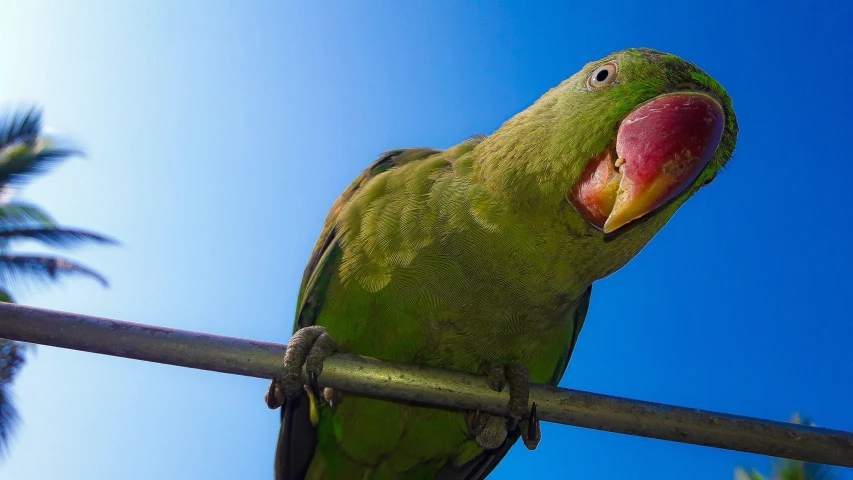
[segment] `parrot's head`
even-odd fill
[[[630,49],[588,64],[579,72],[547,93],[529,108],[511,119],[479,146],[483,153],[477,174],[489,190],[533,213],[537,211],[555,212],[565,218],[576,235],[595,238],[606,243],[628,243],[641,248],[669,219],[682,204],[702,187],[709,184],[730,159],[735,147],[738,129],[731,99],[719,83],[694,65],[676,56],[647,49]]]
[[[731,157],[735,146],[738,128],[730,97],[718,83],[695,66],[675,56],[644,49],[625,51],[589,65],[562,86],[574,92],[565,96],[575,99],[574,107],[566,119],[568,124],[580,123],[587,126],[586,141],[590,144],[580,156],[583,170],[573,169],[574,183],[567,196],[568,201],[587,222],[606,233],[614,232],[625,226],[650,216],[677,198],[681,199],[672,210],[702,187],[710,183]],[[579,137],[569,140],[577,145]]]

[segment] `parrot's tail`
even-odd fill
[[[281,426],[276,450],[275,463],[275,480],[304,480],[314,454],[317,442],[317,434],[316,429],[311,420],[311,401],[304,391],[300,396],[288,400],[282,408]]]
[[[382,472],[383,465],[370,466],[356,462],[332,445],[325,445],[326,452],[317,452],[318,436],[315,424],[317,412],[313,411],[314,419],[312,420],[312,398],[304,392],[296,398],[288,399],[282,410],[282,418],[275,459],[275,480],[364,480],[377,477],[388,478],[388,472]],[[451,461],[442,461],[440,466],[433,463],[429,465],[423,464],[418,468],[394,474],[394,478],[444,480],[481,480],[486,478],[516,442],[519,436],[518,429],[509,433],[503,444],[496,449],[484,451],[464,464],[456,465]],[[329,469],[329,461],[334,460],[335,469]]]
[[[481,480],[486,478],[504,457],[519,438],[519,430],[517,429],[512,432],[509,432],[503,444],[498,448],[484,451],[476,457],[468,462],[459,466],[453,465],[453,462],[449,462],[435,475],[434,480]]]

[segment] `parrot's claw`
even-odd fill
[[[535,450],[541,439],[541,432],[539,419],[536,410],[536,403],[534,402],[531,408],[529,417],[523,418],[520,421],[521,436],[524,444],[529,450]]]
[[[313,371],[308,371],[309,384],[309,388],[313,395],[317,396],[317,393],[321,391],[318,384],[318,374]]]
[[[487,372],[487,383],[492,390],[500,392],[509,385],[510,400],[508,407],[510,417],[506,418],[483,413],[478,410],[467,414],[466,421],[470,436],[476,440],[479,446],[485,449],[494,449],[503,444],[508,432],[520,427],[524,442],[528,449],[535,449],[541,437],[535,403],[528,414],[529,390],[530,381],[528,369],[518,362],[513,362],[505,365],[498,363],[491,364]]]
[[[318,378],[323,369],[323,361],[339,349],[339,345],[328,333],[324,327],[318,326],[309,326],[296,331],[289,342],[285,355],[281,376],[272,381],[266,396],[266,403],[269,408],[275,409],[284,404],[287,398],[292,398],[300,394],[304,388],[302,380],[302,371],[304,366],[309,379],[309,390],[316,400],[321,399]]]

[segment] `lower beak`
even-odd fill
[[[722,108],[714,98],[701,93],[678,93],[659,96],[636,109],[620,123],[615,146],[591,161],[568,198],[579,213],[589,222],[608,233],[646,215],[686,190],[695,180],[708,163],[719,145],[725,120]]]

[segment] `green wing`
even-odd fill
[[[336,227],[340,213],[356,192],[379,174],[409,163],[425,159],[441,151],[421,148],[395,150],[385,153],[361,174],[333,204],[325,221],[323,230],[305,269],[298,297],[296,318],[294,324],[294,331],[306,326],[315,324],[318,315],[322,307],[328,285],[339,263],[341,251],[339,247],[339,235]],[[282,409],[281,425],[275,460],[275,480],[302,480],[310,465],[316,446],[317,439],[316,428],[312,423],[310,417],[310,402],[306,394],[297,398],[289,400]]]
[[[323,230],[305,269],[297,302],[297,312],[293,331],[313,324],[322,305],[327,285],[338,264],[340,249],[338,245],[339,239],[337,230],[338,216],[356,192],[378,175],[406,164],[423,160],[442,151],[425,148],[393,150],[385,153],[362,173],[347,189],[332,206],[325,221]]]
[[[566,370],[588,312],[592,289],[591,284],[577,302],[574,309],[570,310],[571,319],[573,326],[572,341],[565,349],[560,358],[560,361],[554,373],[548,383],[553,386],[557,386],[562,378]]]

